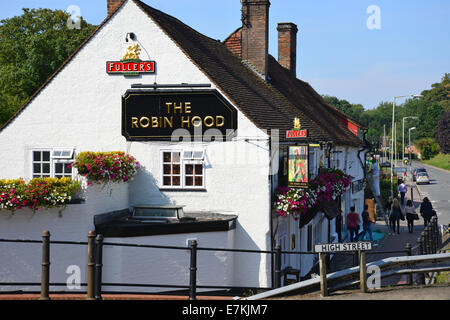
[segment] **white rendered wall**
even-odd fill
[[[206,192],[160,192],[157,187],[160,182],[160,149],[180,147],[169,143],[151,142],[147,143],[129,142],[121,135],[121,96],[135,83],[211,83],[210,81],[145,13],[130,0],[118,12],[76,55],[64,68],[10,124],[0,132],[0,144],[2,151],[0,158],[0,178],[30,178],[31,165],[29,154],[31,148],[53,148],[57,147],[76,148],[76,152],[89,151],[125,151],[133,155],[142,163],[144,168],[130,185],[130,204],[160,202],[183,204],[186,211],[204,211],[227,212],[239,215],[234,242],[227,240],[224,245],[234,244],[236,248],[266,250],[270,248],[270,229],[269,150],[266,134],[254,126],[242,113],[238,112],[238,137],[234,142],[205,144],[207,160],[206,179]],[[125,34],[133,31],[142,49],[141,59],[151,59],[157,61],[157,74],[128,77],[107,74],[105,69],[106,61],[121,59],[126,49]],[[264,255],[239,255],[234,258],[235,272],[233,281],[235,285],[250,286],[266,286],[270,277],[270,259]],[[61,227],[72,226],[72,234],[79,232],[77,239],[84,236],[85,231],[93,226],[92,215],[82,220],[67,221],[72,214],[76,216],[80,208],[70,205],[60,222]],[[22,233],[24,237],[39,236],[46,222],[43,215],[36,215],[29,221],[36,233]],[[12,220],[2,220],[5,238],[13,236],[12,230],[21,230],[20,225]],[[89,214],[96,214],[108,211],[109,205],[106,201],[93,207]],[[248,143],[243,140],[248,137],[252,138]],[[85,206],[91,206],[89,198]],[[213,88],[223,91],[212,83]],[[78,230],[73,226],[80,223]]]

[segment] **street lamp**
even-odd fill
[[[402,124],[402,164],[405,157],[404,148],[404,127],[405,119],[419,119],[419,118],[414,116],[411,116],[407,117],[403,117]]]
[[[393,99],[393,103],[392,122],[392,130],[393,146],[396,140],[395,127],[395,109],[396,103],[395,103],[397,98],[411,97],[416,98],[421,98],[424,96],[420,95],[407,95],[403,96],[395,96]],[[393,196],[393,160],[392,162],[393,159],[394,161],[392,151],[394,150],[391,150],[391,196]]]
[[[410,135],[411,137],[411,131],[416,129],[416,127],[412,127],[408,129],[409,141],[409,149],[408,147],[409,153],[408,151],[409,155],[409,160],[411,168],[412,168],[411,163],[411,140]]]

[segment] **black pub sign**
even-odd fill
[[[129,89],[122,98],[122,134],[129,141],[162,141],[173,140],[178,141],[180,136],[184,140],[189,136],[192,140],[209,136],[210,140],[225,140],[233,136],[237,128],[237,110],[216,90],[182,91],[150,91],[134,89]]]

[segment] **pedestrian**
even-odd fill
[[[357,239],[358,231],[358,226],[360,222],[360,220],[359,215],[355,212],[355,208],[353,205],[350,209],[350,213],[348,213],[347,218],[347,229],[349,230],[350,234],[350,242],[352,242]]]
[[[391,213],[392,204],[393,202],[393,198],[391,197],[389,197],[386,206],[386,212],[388,216],[389,222],[389,228],[391,229],[393,228],[393,224],[392,217],[390,213]]]
[[[394,198],[393,201],[391,211],[391,218],[393,222],[392,223],[392,228],[395,235],[395,225],[397,225],[397,234],[400,234],[400,220],[402,219],[403,215],[398,199]]]
[[[377,197],[381,196],[380,195],[380,188],[379,169],[379,164],[374,156],[373,158],[372,156],[372,164],[371,169],[375,192],[374,196]]]
[[[408,232],[413,234],[415,216],[417,215],[412,201],[410,200],[408,200],[406,204],[405,211],[406,215],[406,219],[408,223]]]
[[[433,216],[433,208],[431,203],[427,196],[423,200],[423,201],[420,206],[420,213],[424,220],[424,226],[426,227],[430,221],[432,216]]]
[[[361,215],[363,222],[363,231],[362,231],[360,239],[363,240],[366,233],[368,233],[370,241],[373,242],[373,237],[371,227],[372,223],[373,223],[370,217],[368,210],[368,205],[364,205],[364,210]]]
[[[401,197],[401,206],[405,207],[405,196],[407,191],[407,187],[403,180],[399,180],[400,184],[398,186],[398,192],[400,193]]]

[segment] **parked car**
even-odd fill
[[[416,183],[419,184],[430,184],[430,181],[428,173],[424,172],[418,172],[416,176]]]
[[[427,174],[428,176],[426,169],[424,168],[417,168],[413,170],[413,181],[416,181],[416,177],[418,173],[422,172]]]

